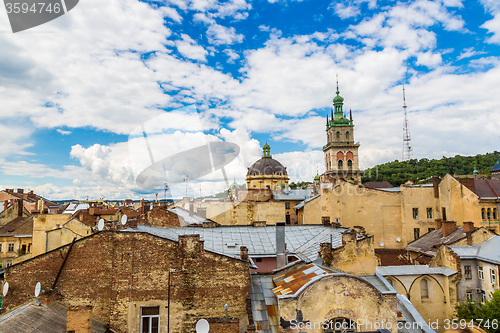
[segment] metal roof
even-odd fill
[[[486,261],[491,263],[500,264],[500,236],[496,235],[481,244],[469,246],[449,246],[461,259],[474,259]]]
[[[72,214],[79,210],[89,209],[90,205],[87,203],[70,203],[62,213],[63,214]]]
[[[168,211],[169,211],[176,214],[184,219],[184,220],[188,225],[191,224],[201,224],[204,222],[210,221],[196,214],[190,215],[189,211],[183,209],[179,207],[174,207],[176,208],[168,209]]]
[[[304,207],[304,206],[307,202],[311,201],[316,198],[320,197],[319,193],[318,195],[316,195],[305,200],[301,202],[292,208],[295,209],[300,209],[300,208]]]
[[[122,231],[128,232],[146,232],[161,237],[177,241],[179,235],[199,234],[201,240],[204,240],[204,245],[205,249],[239,258],[240,252],[240,246],[247,246],[250,255],[261,255],[276,254],[276,226],[255,227],[249,226],[222,226],[214,228],[188,227],[171,227],[167,228],[138,225],[137,228],[129,228]],[[317,225],[296,225],[285,227],[285,240],[287,247],[287,251],[291,254],[297,254],[301,257],[308,260],[313,261],[317,258],[321,243],[332,241],[332,247],[335,248],[342,246],[342,233],[349,229],[343,228],[335,228]],[[365,237],[358,234],[358,239]]]
[[[273,191],[273,196],[276,201],[301,201],[306,199],[312,196],[312,190],[308,189],[297,189],[293,190],[286,190],[280,191],[282,190]]]
[[[438,274],[448,276],[454,275],[458,272],[450,268],[444,267],[430,267],[427,265],[405,265],[403,266],[377,266],[376,271],[383,276],[392,276],[411,275],[434,274]]]

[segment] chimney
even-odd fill
[[[7,209],[9,205],[9,201],[7,200],[5,200],[4,203],[4,210],[6,210]]]
[[[443,221],[442,228],[442,233],[443,237],[446,237],[452,233],[457,229],[456,222],[457,221]]]
[[[189,205],[189,215],[192,216],[194,215],[194,205],[193,201],[190,200]]]
[[[16,199],[17,209],[17,215],[18,217],[22,217],[23,215],[23,200],[21,199]]]
[[[323,260],[323,265],[331,267],[331,264],[333,260],[333,255],[332,244],[330,243],[321,243],[320,246],[320,252],[319,254],[320,256]]]
[[[240,249],[240,259],[244,261],[248,261],[249,260],[248,253],[248,248],[244,246],[241,246]]]
[[[436,226],[436,230],[441,229],[443,220],[441,219],[437,219],[435,220]]]
[[[92,306],[74,306],[69,308],[68,307],[67,316],[67,325],[66,332],[81,333],[91,333],[92,329]]]
[[[285,238],[285,223],[283,222],[277,222],[276,225],[276,252],[277,250],[276,257],[276,264],[277,262],[276,268],[278,269],[286,265],[287,263],[286,249]]]
[[[22,189],[17,189],[17,193],[19,194],[23,194],[24,192],[24,190]]]
[[[464,228],[464,232],[466,233],[474,231],[474,222],[464,222],[463,224]]]
[[[432,179],[433,186],[434,192],[434,196],[435,198],[439,198],[439,183],[440,181],[438,176],[433,176]]]
[[[357,235],[355,231],[353,230],[346,230],[342,235],[342,244],[344,245],[347,243],[354,242],[356,241]]]

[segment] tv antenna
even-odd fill
[[[405,88],[403,83],[403,103],[404,117],[403,138],[403,150],[402,159],[403,161],[412,159],[411,158],[411,153],[412,149],[411,144],[411,138],[408,124],[407,111],[407,107],[405,97]]]

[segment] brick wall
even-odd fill
[[[133,309],[153,300],[161,303],[162,316],[166,311],[165,306],[168,296],[168,276],[171,269],[181,272],[171,275],[171,299],[172,307],[176,306],[176,317],[170,318],[177,331],[188,332],[195,332],[195,324],[198,319],[207,317],[220,318],[225,316],[223,307],[226,303],[230,305],[229,316],[239,318],[246,316],[246,300],[249,295],[249,278],[248,263],[204,250],[198,236],[181,236],[179,243],[144,233],[103,231],[75,242],[59,278],[55,290],[61,294],[64,302],[69,306],[92,306],[94,318],[109,325],[111,329],[117,332],[139,331],[137,313],[129,314]],[[28,295],[32,295],[37,281],[41,282],[42,290],[50,290],[69,246],[68,245],[7,268],[4,279],[10,284],[9,294],[4,298],[2,312],[7,312],[31,300]]]
[[[240,332],[239,327],[240,329],[240,320],[237,318],[230,318],[226,319],[218,318],[209,318],[207,321],[209,322],[210,328],[210,333],[238,333]]]
[[[88,306],[75,306],[69,308],[67,312],[67,327],[66,332],[82,333],[91,333],[92,327],[92,307]]]

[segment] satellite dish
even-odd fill
[[[401,238],[399,237],[397,237],[396,240],[397,242],[401,242]]]
[[[201,319],[197,322],[196,327],[196,332],[199,333],[208,333],[210,328],[209,323],[206,319]]]
[[[104,220],[101,218],[98,222],[98,230],[101,231],[103,230],[104,226]]]
[[[3,296],[5,297],[7,295],[9,288],[9,283],[7,282],[6,281],[3,287]]]
[[[124,225],[127,223],[127,215],[123,215],[121,218],[121,224]]]
[[[190,208],[188,203],[185,203],[184,205],[184,209],[186,210],[190,210],[188,209]]]
[[[384,246],[384,242],[380,242],[379,244],[382,248]]]
[[[41,286],[40,282],[37,282],[36,286],[35,287],[35,292],[34,296],[37,297],[39,296],[41,290]]]

